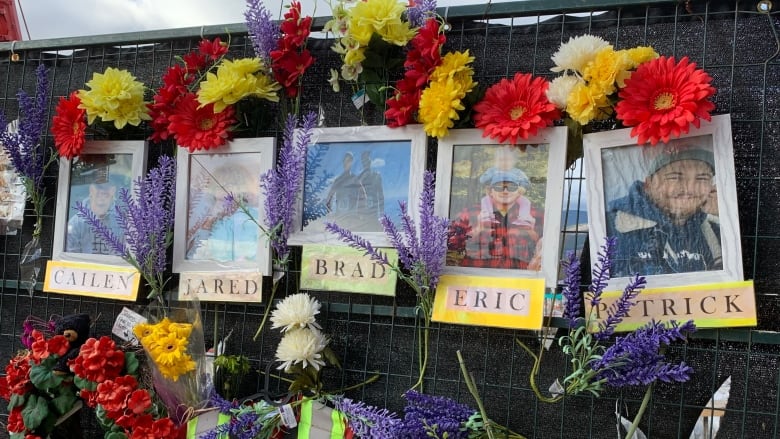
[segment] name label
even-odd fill
[[[434,302],[433,321],[461,324],[522,329],[541,329],[545,300],[544,279],[518,278],[501,278],[454,275],[445,275],[440,278]]]
[[[62,261],[47,261],[44,285],[44,291],[57,293],[132,301],[136,300],[141,277],[140,273],[135,268],[100,264]]]
[[[186,272],[180,273],[180,277],[178,293],[178,299],[182,301],[190,301],[196,299],[208,302],[249,302],[258,303],[262,301],[262,275],[258,272],[228,272],[224,273],[202,272]]]
[[[304,245],[302,251],[301,288],[328,291],[334,291],[371,294],[389,296],[394,295],[398,275],[390,267],[373,260],[358,250],[344,246],[322,245]],[[397,265],[397,252],[393,249],[382,249],[391,264]]]
[[[693,320],[698,328],[710,328],[752,326],[757,324],[754,289],[752,281],[742,281],[679,287],[652,288],[643,290],[636,299],[636,304],[631,310],[628,316],[616,327],[616,331],[631,331],[651,321],[666,321],[675,320],[679,322]],[[601,303],[594,308],[586,301],[585,306],[587,314],[593,310],[593,315],[596,320],[591,329],[595,329],[596,323],[607,317],[607,309],[620,297],[621,292],[603,292]]]

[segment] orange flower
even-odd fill
[[[717,90],[710,85],[712,78],[685,57],[677,63],[674,57],[663,56],[640,65],[630,78],[625,81],[625,86],[619,93],[620,100],[616,107],[617,117],[627,126],[632,126],[631,136],[638,137],[637,143],[642,145],[648,142],[654,145],[660,141],[666,143],[672,138],[688,132],[691,124],[698,128],[700,124],[700,119],[711,120],[710,113],[716,106],[708,100]]]
[[[549,84],[544,78],[539,77],[535,78],[530,74],[516,73],[512,80],[504,79],[490,87],[486,92],[483,100],[474,106],[475,113],[474,118],[476,127],[483,129],[483,136],[496,139],[502,143],[509,142],[513,144],[517,144],[518,138],[527,139],[531,136],[535,135],[538,129],[552,125],[554,120],[560,118],[560,111],[547,99],[546,94]]]

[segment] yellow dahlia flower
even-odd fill
[[[619,75],[627,71],[630,65],[630,60],[623,51],[614,51],[611,47],[606,47],[598,52],[592,61],[587,64],[583,71],[583,79],[588,82],[593,94],[601,94],[608,95],[616,92],[616,81]]]
[[[205,80],[201,82],[198,92],[198,100],[202,107],[213,102],[215,113],[221,112],[228,106],[234,104],[244,98],[252,96],[278,103],[279,98],[276,92],[282,87],[266,75],[259,57],[234,60],[223,60],[217,68],[216,74],[209,71]]]
[[[435,68],[430,77],[430,81],[442,81],[451,78],[455,79],[461,82],[465,83],[464,76],[473,76],[473,69],[468,65],[474,61],[474,57],[469,55],[469,50],[462,52],[449,52],[443,57],[440,65]]]
[[[415,32],[410,27],[409,23],[402,21],[401,17],[406,8],[406,3],[396,0],[369,0],[358,2],[349,12],[349,21],[348,26],[349,34],[363,45],[368,45],[371,35],[375,32],[381,36],[383,40],[389,43],[402,46],[414,37]]]
[[[631,61],[630,69],[633,69],[639,66],[639,64],[658,58],[659,54],[650,46],[640,46],[635,48],[629,49],[625,51]]]
[[[424,129],[427,134],[433,137],[440,138],[447,135],[449,128],[453,127],[454,123],[453,121],[459,119],[457,111],[465,109],[461,102],[462,95],[454,80],[450,79],[446,81],[437,81],[431,82],[427,88],[422,92],[420,100],[418,117],[420,122],[424,125]]]
[[[602,119],[608,116],[613,111],[606,95],[597,93],[592,89],[583,83],[578,83],[573,88],[567,102],[566,111],[572,119],[583,125],[585,125],[595,119]]]
[[[80,90],[76,93],[81,101],[79,108],[86,110],[88,123],[92,124],[97,117],[106,122],[113,121],[116,128],[121,129],[127,124],[138,126],[142,120],[150,120],[146,103],[143,99],[144,95],[144,85],[126,70],[109,67],[102,73],[95,73],[90,81],[85,84],[91,90]]]

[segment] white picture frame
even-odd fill
[[[132,191],[134,182],[145,174],[147,151],[147,143],[143,141],[107,141],[87,141],[81,155],[72,159],[60,157],[58,178],[54,241],[52,251],[52,259],[56,261],[65,261],[95,263],[128,267],[132,266],[118,255],[108,254],[106,244],[95,238],[89,243],[88,235],[94,237],[89,228],[76,214],[74,210],[75,203],[83,201],[91,203],[92,195],[107,199],[111,196],[116,199],[121,188]],[[101,189],[93,190],[95,181],[100,181],[97,186],[109,185]],[[114,203],[107,207],[108,216],[114,211]],[[114,218],[111,228],[116,230]]]
[[[271,261],[269,240],[258,224],[265,226],[264,198],[260,186],[260,176],[269,171],[275,164],[275,138],[237,138],[216,150],[203,150],[191,152],[181,147],[177,153],[177,169],[176,220],[174,228],[173,257],[172,267],[174,273],[189,272],[211,272],[240,271],[259,272],[263,275],[270,275]],[[232,209],[226,209],[225,197],[228,193],[237,194],[244,200],[243,204],[254,219],[234,204]]]
[[[646,223],[635,217],[627,217],[623,214],[619,226],[617,218],[619,207],[631,192],[644,191],[650,177],[661,169],[649,172],[666,162],[661,156],[689,157],[702,151],[710,152],[702,157],[711,157],[714,161],[713,187],[706,203],[698,206],[708,224],[719,224],[722,267],[718,266],[712,239],[702,240],[707,245],[701,253],[689,252],[684,258],[651,256],[651,251],[630,252],[619,249],[614,259],[617,264],[613,270],[614,276],[608,283],[608,290],[622,290],[635,273],[646,276],[647,288],[681,286],[736,281],[743,281],[743,274],[730,115],[714,115],[711,122],[702,121],[700,126],[666,144],[639,146],[630,135],[631,129],[621,129],[584,135],[585,166],[591,261],[596,261],[598,253],[606,238],[609,218],[615,236],[647,227],[662,229],[655,221]],[[697,260],[712,261],[706,269],[688,268],[698,265]],[[654,273],[646,272],[649,261],[655,261]],[[629,227],[627,218],[632,218],[633,229]],[[697,150],[682,154],[682,150]],[[629,235],[622,235],[627,242]],[[663,256],[669,253],[663,249]]]
[[[504,173],[502,166],[509,166],[512,170],[519,169],[528,179],[526,206],[531,208],[531,216],[524,220],[520,220],[522,206],[517,208],[517,220],[512,220],[531,239],[536,238],[533,253],[538,259],[524,267],[521,261],[515,267],[491,268],[487,258],[489,251],[480,243],[488,230],[468,234],[461,250],[449,248],[444,273],[478,276],[500,277],[544,278],[546,289],[556,288],[559,262],[560,232],[567,135],[566,127],[553,127],[542,130],[535,136],[522,142],[524,149],[483,137],[482,129],[452,129],[447,137],[439,140],[436,174],[435,210],[438,215],[448,217],[454,223],[466,208],[469,225],[480,222],[472,213],[482,211],[483,198],[488,200],[491,184],[487,178],[492,168]],[[543,204],[543,214],[539,216],[539,204]],[[504,161],[504,156],[509,157],[517,162]],[[514,257],[498,258],[506,262]],[[517,199],[518,207],[524,195]],[[485,183],[479,181],[484,175]],[[530,169],[525,166],[533,164]]]
[[[316,130],[312,142],[309,146],[301,199],[298,205],[288,242],[293,245],[318,244],[347,245],[336,235],[325,229],[325,222],[332,222],[366,239],[375,247],[387,247],[392,246],[378,221],[383,212],[397,225],[401,219],[398,201],[404,201],[412,218],[416,220],[425,167],[427,138],[420,124],[396,128],[382,126],[371,126],[324,128]],[[351,176],[344,171],[348,161],[347,155],[352,155],[350,166]],[[367,177],[371,173],[378,174],[380,178],[371,180]],[[358,192],[365,197],[363,203],[353,194]],[[376,195],[378,188],[382,195]]]

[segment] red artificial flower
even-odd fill
[[[279,42],[280,49],[287,49],[296,50],[304,44],[310,33],[310,29],[312,21],[312,17],[308,16],[301,19],[301,5],[299,1],[292,1],[288,10],[284,15],[284,19],[280,25],[280,29],[282,36]]]
[[[106,381],[98,384],[97,389],[98,395],[96,400],[98,404],[102,405],[105,409],[109,418],[115,419],[122,415],[125,408],[128,395],[137,388],[137,382],[135,378],[129,375],[124,375],[112,380]]]
[[[314,60],[309,50],[305,49],[301,52],[287,50],[283,51],[277,50],[269,52],[273,62],[273,69],[274,76],[277,82],[284,86],[288,97],[293,97],[297,96],[298,90],[298,79],[304,74],[305,70],[313,64]]]
[[[152,429],[153,437],[157,439],[175,439],[180,435],[179,429],[173,421],[169,418],[164,418],[156,420],[153,424]]]
[[[31,356],[34,363],[39,364],[43,360],[47,358],[50,354],[48,348],[48,344],[45,339],[41,338],[33,342],[31,348]]]
[[[60,156],[69,159],[78,156],[81,152],[85,143],[85,133],[87,125],[86,120],[86,110],[78,108],[81,102],[75,90],[68,98],[61,97],[55,110],[55,114],[52,118],[52,122],[51,131],[54,136],[54,142]]]
[[[210,41],[204,38],[199,44],[199,52],[205,56],[210,60],[215,61],[227,54],[228,50],[228,45],[221,41],[220,37],[215,37],[213,41]]]
[[[148,414],[143,415],[139,416],[135,419],[135,423],[125,428],[129,430],[132,426],[132,432],[128,435],[130,439],[158,439],[154,436],[153,425],[155,421],[152,416]]]
[[[182,57],[187,71],[187,73],[196,73],[200,71],[205,69],[209,64],[208,58],[204,53],[192,51]]]
[[[553,121],[561,117],[560,112],[547,98],[545,94],[550,84],[543,78],[539,77],[535,78],[530,74],[516,73],[512,80],[503,79],[489,88],[486,92],[483,100],[474,106],[474,113],[475,126],[483,129],[483,136],[496,139],[502,143],[510,142],[515,145],[519,139],[527,139],[535,134],[541,128],[552,125]]]
[[[624,125],[634,127],[631,131],[631,136],[638,137],[637,143],[643,145],[648,142],[655,146],[659,141],[666,143],[672,138],[688,132],[691,124],[698,128],[700,124],[700,119],[711,120],[710,113],[716,106],[708,99],[715,94],[716,89],[710,85],[712,78],[685,57],[677,63],[674,57],[662,57],[640,64],[636,71],[625,82],[625,87],[619,91],[620,100],[616,107],[616,116]]]
[[[123,351],[116,348],[115,342],[109,336],[104,336],[99,339],[90,338],[81,346],[79,354],[75,359],[71,361],[71,368],[76,376],[86,380],[99,383],[105,381],[114,379],[119,376],[124,366],[125,355]]]
[[[188,148],[190,152],[218,147],[223,145],[232,138],[230,127],[236,122],[234,106],[229,106],[219,113],[214,113],[212,103],[200,108],[195,94],[189,93],[181,98],[174,111],[169,117],[170,124],[168,128],[175,137],[178,145]]]
[[[22,406],[18,406],[13,408],[9,414],[7,423],[6,428],[9,433],[21,433],[27,431],[22,415]]]
[[[151,408],[152,404],[151,398],[149,392],[143,389],[138,389],[132,393],[127,401],[127,407],[132,413],[136,414],[140,414],[144,413],[147,409]]]
[[[81,389],[79,392],[79,397],[86,403],[88,407],[95,408],[98,403],[97,401],[98,393],[96,390],[92,391],[85,389]]]
[[[33,388],[32,384],[29,379],[29,375],[31,367],[30,363],[32,355],[30,352],[24,355],[18,355],[10,360],[5,370],[7,375],[4,378],[6,382],[7,390],[9,396],[14,394],[19,395],[24,395]]]
[[[411,48],[408,52],[404,65],[406,69],[403,78],[396,82],[394,96],[386,101],[387,109],[385,113],[386,122],[389,127],[397,127],[404,126],[414,121],[414,114],[419,107],[419,103],[422,90],[428,82],[431,73],[441,62],[441,47],[447,39],[441,31],[439,22],[433,18],[429,18],[411,41]]]
[[[34,434],[29,434],[25,435],[24,439],[43,439],[39,436]]]
[[[0,376],[0,399],[3,399],[9,402],[11,394],[10,389],[8,385],[8,382],[5,376]]]
[[[53,355],[62,356],[66,354],[69,348],[69,341],[62,335],[57,335],[49,339],[47,343],[47,349],[49,354]]]

